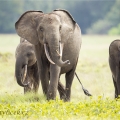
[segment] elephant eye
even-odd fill
[[[28,57],[32,55],[31,53],[27,53],[27,55]]]
[[[43,32],[43,27],[40,27],[40,31]]]

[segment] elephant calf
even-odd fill
[[[39,80],[39,75],[38,70],[37,61],[34,49],[34,46],[26,40],[22,38],[20,38],[20,43],[17,48],[16,51],[16,55],[15,53],[16,59],[15,70],[15,74],[17,81],[17,82],[20,86],[24,87],[24,93],[28,92],[32,91],[30,92],[34,92],[36,93],[38,91],[40,79]],[[65,96],[65,92],[64,87],[60,82],[59,80],[58,85],[58,89],[60,96],[60,97],[62,100]]]
[[[109,63],[112,74],[113,81],[115,89],[115,98],[117,98],[120,94],[120,40],[116,39],[118,40],[115,40],[110,44],[109,49]]]
[[[24,93],[32,91],[33,92],[37,92],[39,87],[39,80],[40,82],[39,77],[37,63],[37,62],[34,50],[33,45],[26,41],[25,39],[21,38],[20,40],[20,44],[18,46],[16,50],[15,56],[16,56],[15,72],[15,74],[17,82],[20,86],[24,87]]]

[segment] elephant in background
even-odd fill
[[[65,74],[66,82],[65,91],[65,95],[64,100],[66,101],[70,101],[71,92],[71,88],[76,68],[78,60],[80,50],[81,46],[81,32],[80,28],[68,11],[59,9],[60,10],[57,9],[50,13],[46,13],[46,14],[41,11],[28,11],[23,14],[18,20],[15,24],[15,28],[18,35],[23,38],[27,39],[29,42],[33,44],[35,48],[35,52],[37,60],[40,77],[43,91],[46,96],[47,96],[47,100],[54,99],[56,98],[56,93],[58,85],[58,82],[60,78],[61,74]],[[49,79],[50,77],[50,81],[49,83]]]
[[[115,40],[110,44],[109,49],[109,64],[112,74],[113,81],[115,89],[115,98],[119,98],[118,97],[120,94],[120,40],[118,39],[116,40]]]
[[[38,71],[37,60],[35,55],[34,46],[26,40],[22,38],[20,38],[20,43],[17,47],[15,55],[16,56],[15,73],[16,78],[17,82],[20,86],[24,87],[24,93],[30,92],[34,92],[36,93],[38,92],[39,84],[40,80]],[[61,100],[65,94],[64,86],[60,82],[60,80],[58,84],[58,89],[60,96]]]

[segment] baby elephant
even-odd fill
[[[118,40],[115,40],[110,44],[109,49],[109,63],[112,74],[113,81],[115,89],[115,99],[116,97],[117,99],[120,94],[120,40],[116,39]]]
[[[18,84],[23,87],[24,87],[24,93],[29,92],[35,92],[35,94],[38,90],[39,86],[39,80],[40,82],[39,77],[37,63],[37,62],[34,50],[33,45],[28,42],[26,42],[28,41],[22,38],[20,38],[20,43],[17,47],[15,55],[16,57],[15,72],[16,79]]]

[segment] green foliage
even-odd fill
[[[108,29],[111,27],[110,22],[106,20],[99,20],[94,24],[93,23],[92,27],[88,28],[87,31],[88,34],[107,34]]]
[[[84,0],[86,1],[75,1],[75,3],[73,7],[72,8],[70,7],[68,8],[71,13],[74,17],[77,22],[80,26],[82,31],[82,33],[86,33],[88,31],[85,31],[89,28],[92,29],[91,27],[92,23],[94,26],[94,23],[104,18],[105,16],[112,6],[113,4],[114,6],[115,1],[111,1],[111,0],[109,1],[105,0],[99,1],[101,0],[88,0],[90,1],[86,0],[88,1]],[[94,29],[93,33],[96,32]],[[97,29],[99,29],[98,27]]]
[[[120,0],[116,0],[115,4],[113,5],[111,9],[108,13],[106,17],[107,20],[111,22],[112,27],[117,26],[118,26],[118,25],[120,22]]]
[[[87,33],[98,34],[107,34],[109,29],[118,25],[119,19],[120,21],[119,15],[120,7],[119,9],[120,4],[119,0],[96,0],[89,0],[85,1],[73,0],[64,0],[33,0],[22,0],[18,1],[14,0],[1,0],[0,9],[0,33],[14,33],[15,31],[15,29],[14,24],[23,13],[29,10],[40,10],[46,13],[46,12],[50,12],[55,9],[61,8],[62,9],[67,9],[72,15],[76,21],[80,26],[83,34]],[[102,26],[100,25],[103,24]],[[108,20],[108,24],[107,22]]]
[[[108,33],[110,35],[120,35],[120,25],[119,23],[118,27],[114,27],[109,30]]]
[[[15,21],[18,17],[22,11],[21,10],[21,2],[14,0],[13,0],[5,1],[7,0],[3,1],[4,0],[0,1],[0,33],[11,33],[15,32],[15,28],[14,30],[15,26],[14,28]]]
[[[49,120],[47,119],[58,120],[68,120],[75,119],[77,120],[82,119],[80,120],[89,119],[87,120],[92,119],[98,120],[105,119],[113,120],[111,119],[119,120],[120,114],[120,100],[112,100],[108,98],[104,99],[103,100],[102,96],[100,96],[96,99],[92,99],[92,98],[86,101],[86,100],[79,102],[65,102],[56,99],[55,101],[52,100],[48,102],[49,101],[41,102],[37,102],[19,103],[11,104],[8,102],[9,103],[4,103],[4,98],[0,104],[0,118],[3,119],[10,119],[8,118],[15,119],[34,119],[32,120],[39,119],[44,119]]]
[[[22,0],[18,1],[14,0],[2,0],[1,2],[0,0],[1,5],[0,3],[0,33],[14,33],[15,31],[15,25],[14,25],[15,23],[21,15],[22,14],[27,11],[30,10],[40,10],[44,12],[49,12],[55,9],[62,8],[64,8],[65,9],[67,5],[65,5],[66,1],[62,1],[50,0],[33,0],[35,1],[31,0]],[[71,1],[68,3],[71,4]]]
[[[114,1],[116,3],[112,4],[114,5],[110,7],[111,9],[106,12],[108,13],[105,13],[104,17],[100,19],[95,22],[92,23],[91,27],[87,29],[87,33],[90,34],[109,34],[107,33],[114,35],[119,35],[119,31],[120,31],[118,27],[115,26],[119,26],[120,20],[120,6],[119,8],[120,4],[120,1],[118,0]],[[107,0],[106,2],[108,2]]]

